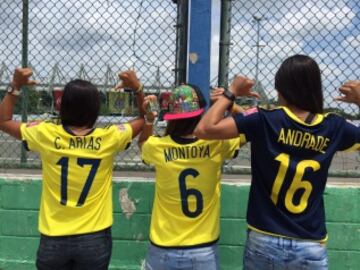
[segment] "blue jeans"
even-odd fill
[[[208,247],[190,248],[185,249],[161,248],[157,247],[151,244],[149,248],[145,263],[145,269],[148,270],[219,270],[218,248],[216,243]]]
[[[244,253],[244,270],[283,270],[287,269],[296,270],[328,270],[328,264],[327,253],[325,245],[317,242],[301,240],[272,236],[249,230]]]
[[[39,248],[37,254],[37,259],[36,263],[37,269],[42,270],[107,270],[109,264],[111,255],[112,247],[111,228],[93,233],[79,235],[65,236],[54,236],[56,237],[41,235]]]

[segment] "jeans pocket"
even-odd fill
[[[65,251],[64,250],[64,245],[63,245],[57,241],[55,241],[51,239],[45,239],[41,238],[37,253],[36,263],[37,269],[45,270],[56,269],[60,268],[60,266],[65,264],[68,259]]]
[[[38,250],[38,255],[39,253],[43,254],[45,253],[48,255],[54,253],[52,254],[56,255],[63,250],[63,246],[59,241],[55,241],[51,239],[47,239],[41,238]]]
[[[91,235],[89,238],[79,242],[77,246],[77,250],[82,252],[81,253],[83,254],[87,254],[87,256],[92,257],[105,257],[110,256],[112,249],[112,240],[111,236],[104,235],[104,236],[91,237]]]
[[[328,269],[328,262],[327,251],[326,246],[320,243],[312,243],[308,242],[304,244],[303,245],[301,249],[300,248],[298,253],[301,260],[302,269],[312,269],[321,270]]]
[[[310,258],[303,259],[301,265],[302,265],[301,269],[304,270],[327,270],[328,268],[328,260],[327,256],[324,257]]]
[[[261,269],[262,270],[273,270],[274,268],[274,262],[273,258],[265,254],[256,251],[252,251],[247,249],[246,251],[245,249],[244,260],[244,270],[257,270]]]
[[[169,259],[167,252],[159,248],[150,245],[145,259],[145,270],[162,270],[166,269],[166,266]]]

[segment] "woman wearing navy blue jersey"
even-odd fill
[[[247,212],[248,234],[244,256],[244,269],[329,269],[325,244],[327,237],[323,196],[331,161],[336,151],[360,149],[360,129],[336,114],[323,114],[323,97],[320,71],[316,62],[308,56],[296,55],[285,60],[275,75],[275,87],[278,93],[280,107],[269,110],[257,108],[223,119],[224,112],[233,102],[238,93],[252,87],[254,82],[244,77],[239,76],[234,79],[229,91],[224,91],[224,96],[213,105],[199,123],[195,131],[196,136],[203,139],[223,139],[232,138],[243,134],[251,144],[251,156],[252,178]],[[349,98],[355,88],[344,85],[342,93],[346,95],[339,99],[360,103],[358,99]]]

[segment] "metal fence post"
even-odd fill
[[[22,29],[22,67],[27,67],[28,65],[28,34],[29,12],[29,0],[23,0],[23,8]],[[22,122],[27,122],[27,111],[29,95],[28,91],[28,87],[23,87],[22,92],[22,119],[21,117]],[[27,155],[26,151],[22,145],[21,148],[21,163],[26,163],[27,161]]]
[[[219,67],[218,82],[218,86],[224,87],[228,87],[229,64],[229,56],[231,41],[230,43],[231,33],[231,9],[232,5],[231,0],[221,0],[221,20],[220,31],[219,54]]]
[[[173,2],[177,4],[177,22],[175,26],[176,28],[176,50],[175,75],[175,86],[186,82],[186,78],[187,56],[187,40],[188,34],[187,36],[188,26],[188,10],[189,0],[173,0]]]
[[[210,70],[210,58],[211,36],[211,1],[207,0],[192,0],[190,2],[190,6],[189,45],[189,53],[188,51],[189,58],[187,74],[189,83],[196,85],[200,88],[208,105],[209,103]]]

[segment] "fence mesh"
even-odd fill
[[[102,97],[102,106],[99,124],[117,123],[127,121],[136,114],[131,96],[111,93],[111,90],[117,82],[117,72],[134,67],[144,85],[146,92],[156,93],[173,85],[175,80],[174,70],[175,66],[177,5],[170,1],[148,1],[142,0],[124,1],[102,0],[29,0],[28,47],[28,65],[34,69],[34,78],[38,81],[38,85],[29,91],[28,108],[28,120],[38,119],[43,120],[56,117],[55,93],[63,88],[65,83],[75,78],[87,79],[97,85]],[[0,5],[0,88],[2,95],[16,66],[21,66],[22,46],[22,27],[23,1],[1,0]],[[0,133],[0,162],[6,166],[19,164],[22,145],[3,133]],[[138,149],[135,145],[115,161],[122,164],[140,164]],[[40,162],[37,154],[27,153],[27,166],[38,166]],[[20,120],[21,110],[21,101],[18,101],[14,116]]]
[[[98,86],[102,95],[102,110],[99,119],[100,124],[127,122],[135,112],[130,96],[120,97],[110,91],[116,83],[116,72],[133,67],[138,72],[147,92],[156,93],[172,86],[175,81],[176,29],[177,6],[171,1],[151,1],[141,0],[125,1],[103,0],[29,0],[29,32],[28,61],[34,72],[35,79],[39,82],[35,89],[29,89],[28,110],[28,120],[43,120],[56,117],[55,93],[73,78],[82,78],[90,80]],[[239,72],[257,79],[257,89],[262,97],[261,103],[275,103],[276,93],[273,87],[274,75],[279,65],[287,56],[297,53],[309,54],[321,65],[325,95],[325,107],[339,112],[350,118],[359,118],[358,107],[338,103],[332,100],[337,94],[337,88],[344,80],[360,78],[360,72],[357,61],[360,57],[360,3],[356,1],[307,1],[303,0],[293,1],[277,0],[239,1],[231,1],[231,34],[229,79]],[[1,99],[15,67],[21,65],[22,45],[22,1],[1,0],[0,7],[0,96]],[[33,153],[28,153],[26,165],[20,164],[21,144],[5,134],[0,132],[0,163],[1,167],[16,166],[40,166],[39,157]],[[357,171],[360,159],[358,154],[338,154],[333,163],[333,170]],[[115,162],[119,165],[140,168],[139,150],[135,146],[118,156]],[[225,171],[236,171],[250,168],[250,155],[248,147],[243,147],[238,159],[227,164]],[[15,118],[21,120],[21,100],[15,110]],[[156,132],[161,133],[163,129],[159,123]],[[126,108],[119,109],[118,103],[126,104]]]
[[[360,115],[358,107],[334,101],[334,97],[339,96],[338,87],[344,82],[348,80],[360,79],[360,69],[357,59],[360,59],[360,1],[296,0],[258,0],[256,1],[231,1],[231,39],[228,74],[230,79],[236,74],[242,74],[252,77],[257,81],[256,89],[262,97],[260,103],[275,104],[277,94],[274,88],[275,73],[279,67],[281,62],[291,55],[298,54],[305,54],[315,58],[321,69],[326,110],[337,112],[359,124]],[[358,170],[360,158],[358,153],[353,154],[338,154],[332,164],[332,170]],[[253,105],[255,101],[245,101],[245,104]],[[244,156],[247,157],[248,150],[244,149]],[[243,165],[249,165],[246,161]]]

